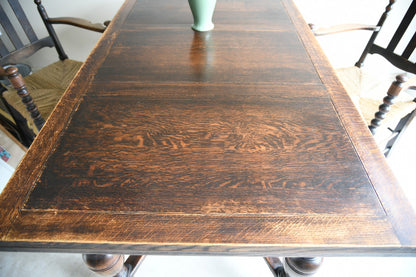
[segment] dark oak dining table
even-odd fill
[[[416,256],[416,216],[361,117],[349,98],[310,30],[291,0],[218,0],[214,15],[215,28],[208,32],[197,32],[191,29],[193,18],[186,0],[127,0],[101,38],[32,145],[12,178],[0,196],[0,250],[86,253],[87,258],[97,254],[120,254],[141,255],[164,254],[203,255],[235,255],[277,257],[356,256]]]

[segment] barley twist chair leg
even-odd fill
[[[394,103],[397,97],[400,93],[404,86],[404,84],[407,80],[406,76],[401,74],[401,75],[396,76],[396,81],[393,82],[389,89],[387,93],[387,95],[383,100],[383,104],[379,106],[379,111],[375,113],[375,117],[371,122],[369,126],[368,126],[373,135],[376,133],[376,129],[381,126],[381,122],[385,119],[386,115],[390,110],[391,107]]]
[[[26,107],[27,110],[30,114],[39,132],[45,123],[45,121],[41,115],[35,103],[26,87],[25,83],[22,77],[17,68],[12,66],[7,68],[6,71],[8,78],[13,86],[17,91],[18,94],[21,98],[23,103]]]

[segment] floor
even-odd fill
[[[196,276],[204,277],[212,276],[243,277],[272,276],[261,257],[209,257],[149,256],[134,276],[148,277],[171,276]],[[0,252],[0,276],[16,277],[25,276],[35,277],[46,276],[64,277],[68,276],[97,276],[85,267],[79,254],[20,253]],[[316,23],[320,25],[327,25],[345,22],[356,22],[375,23],[388,1],[370,0],[294,0],[307,21]],[[416,275],[416,258],[359,257],[349,258],[326,258],[320,270],[316,276],[335,276],[339,277],[354,276],[358,277],[371,276],[385,277],[390,276],[412,277]],[[414,157],[416,157],[416,147],[412,144],[416,137],[416,121],[412,126],[388,160],[403,189],[416,211],[416,189],[414,178]],[[42,0],[50,15],[63,16],[63,14],[80,16],[95,21],[105,21],[114,15],[123,0],[76,0],[70,1]],[[353,65],[368,39],[368,33],[353,33],[319,38],[320,44],[335,68]],[[58,26],[57,32],[72,59],[84,60],[93,48],[100,35],[78,30],[75,34],[71,28]],[[386,74],[396,73],[383,60],[376,58],[367,61],[366,68]],[[49,51],[44,53],[30,61],[35,69],[48,61]],[[30,10],[33,1],[26,1],[25,10],[35,18],[37,14]],[[411,2],[410,0],[400,1],[400,5]],[[78,10],[82,5],[83,11]],[[79,41],[86,41],[80,45]],[[398,5],[397,9],[402,8]]]

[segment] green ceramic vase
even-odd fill
[[[203,32],[212,30],[214,27],[214,25],[212,21],[212,18],[214,11],[216,3],[216,0],[188,0],[189,5],[193,15],[194,23],[191,28],[197,31]]]

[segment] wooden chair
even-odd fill
[[[393,65],[403,71],[416,74],[416,67],[415,62],[410,60],[416,46],[416,32],[409,41],[404,42],[404,35],[407,31],[411,31],[409,26],[416,13],[416,0],[413,0],[403,17],[398,27],[385,47],[377,44],[376,39],[379,33],[382,29],[391,10],[395,0],[390,0],[384,12],[376,25],[345,24],[326,28],[320,28],[312,24],[309,25],[316,36],[338,33],[347,31],[362,30],[372,31],[372,34],[360,58],[353,67],[338,69],[337,74],[364,119],[368,124],[371,131],[375,136],[377,130],[379,137],[378,142],[382,141],[385,146],[384,152],[386,156],[389,154],[395,142],[404,131],[416,114],[416,109],[415,96],[399,93],[403,90],[416,89],[416,78],[408,79],[403,75],[396,76],[396,80],[391,83],[391,80],[381,80],[372,76],[361,69],[368,54],[379,54],[387,60]],[[402,51],[398,54],[398,45],[402,45],[406,45]],[[384,96],[383,102],[380,106],[380,101]]]
[[[0,122],[7,120],[15,122],[14,131],[19,133],[19,140],[26,146],[32,142],[35,133],[40,130],[64,92],[80,68],[83,63],[68,58],[53,28],[53,24],[66,24],[98,32],[104,32],[109,22],[94,24],[82,19],[65,17],[57,18],[50,18],[40,0],[34,1],[48,33],[48,37],[38,38],[33,29],[18,0],[1,1],[0,8],[0,20],[3,31],[0,36],[0,66],[8,69],[0,71],[0,75],[9,75],[15,88],[7,87],[7,91],[2,92],[1,98],[3,107],[0,111]],[[24,59],[32,55],[43,47],[55,47],[58,61],[24,78],[24,82],[19,80],[16,69]],[[17,113],[23,115],[33,132],[25,127]],[[11,9],[14,13],[5,13]],[[28,90],[35,101],[30,97]],[[9,132],[12,127],[8,126]]]

